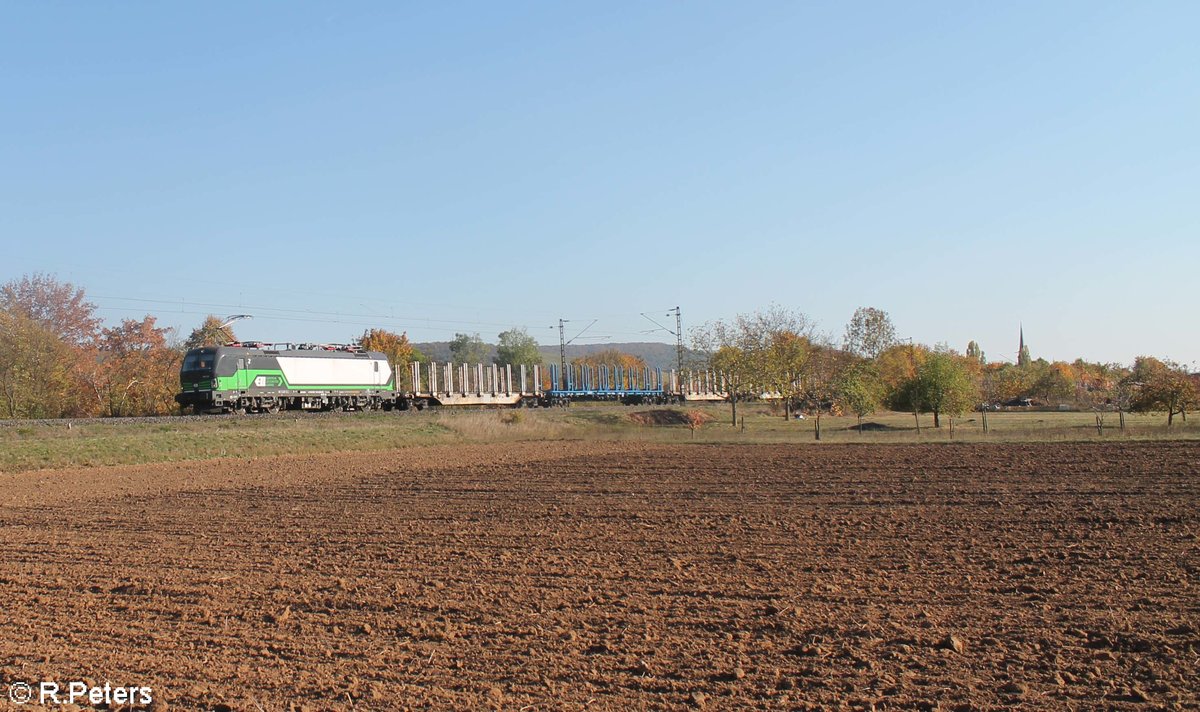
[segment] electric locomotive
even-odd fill
[[[197,413],[228,412],[277,412],[281,410],[359,410],[396,407],[398,394],[394,373],[384,353],[365,352],[353,346],[301,345],[271,345],[249,342],[224,346],[193,349],[185,354],[180,373],[181,392],[175,397],[182,407],[193,409]]]

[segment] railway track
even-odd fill
[[[272,420],[324,418],[337,418],[361,416],[365,411],[303,411],[305,412],[287,411],[274,414],[262,413],[241,415],[232,413],[199,415],[189,414],[162,416],[100,417],[80,418],[0,420],[0,428],[31,427],[65,427],[79,425],[109,425],[120,426],[144,424],[165,424],[242,419]],[[386,415],[390,417],[397,417],[409,411],[397,411]]]

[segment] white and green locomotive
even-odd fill
[[[181,393],[175,396],[180,405],[200,413],[225,412],[276,412],[280,410],[362,410],[403,406],[398,396],[395,375],[385,355],[378,352],[365,352],[352,347],[269,345],[248,343],[192,349],[184,357],[180,373]]]

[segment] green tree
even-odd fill
[[[230,326],[223,326],[223,320],[214,315],[208,315],[200,326],[193,330],[184,342],[183,347],[185,351],[197,348],[216,346],[223,346],[229,343],[233,343],[238,340]]]
[[[844,349],[854,355],[866,358],[874,358],[896,344],[895,328],[887,312],[873,307],[860,307],[855,312],[845,329],[844,342]]]
[[[452,360],[458,363],[474,364],[481,363],[486,359],[488,348],[477,333],[470,335],[463,333],[457,333],[449,345]]]
[[[718,348],[709,361],[714,371],[723,376],[731,406],[731,424],[736,427],[737,423],[737,401],[747,399],[754,395],[754,371],[753,362],[747,352],[737,346],[725,345]]]
[[[935,351],[930,353],[918,370],[912,390],[922,412],[932,412],[934,416],[934,427],[941,427],[940,416],[944,414],[951,416],[959,415],[973,406],[978,396],[978,387],[973,381],[969,370],[958,355],[944,351]]]
[[[844,410],[855,414],[858,420],[859,433],[862,432],[862,418],[874,412],[880,407],[883,396],[883,385],[876,367],[872,361],[857,361],[843,370],[838,380],[837,387],[838,401]]]
[[[1029,346],[1022,343],[1019,350],[1018,355],[1017,365],[1023,368],[1028,367],[1032,362]]]
[[[524,365],[531,367],[542,363],[538,342],[523,328],[515,327],[498,334],[497,354],[493,360],[497,365],[510,365],[515,366]]]

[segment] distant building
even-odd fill
[[[1017,364],[1022,367],[1030,365],[1031,360],[1029,350],[1024,340],[1023,331],[1023,324],[1020,329],[1019,346]]]

